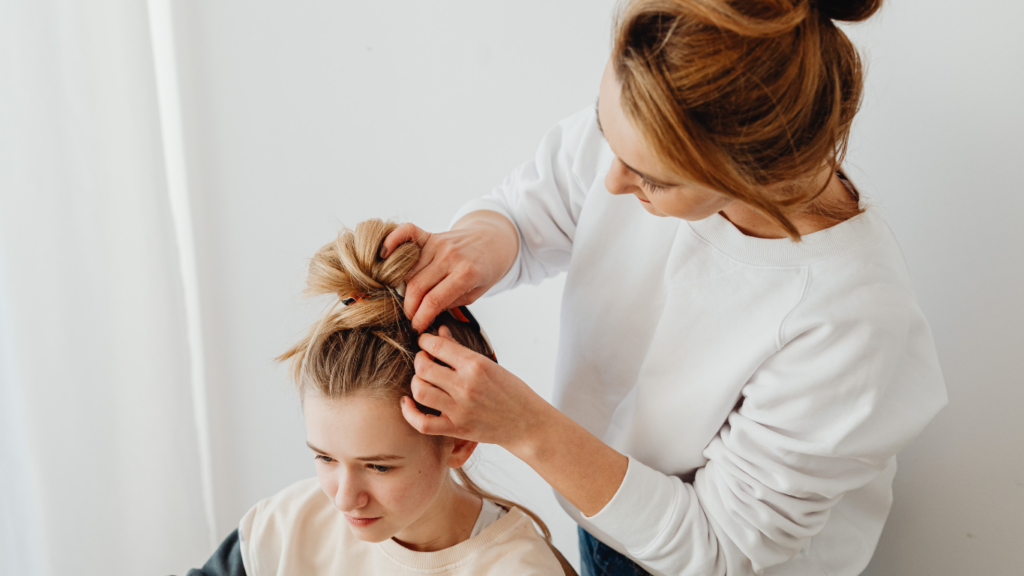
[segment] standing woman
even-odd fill
[[[878,209],[863,200],[840,166],[862,91],[863,70],[855,48],[833,21],[862,21],[878,10],[881,0],[632,0],[618,15],[611,58],[601,81],[598,106],[565,119],[545,137],[533,161],[522,166],[489,196],[463,207],[449,232],[430,234],[408,223],[390,234],[381,251],[384,258],[408,240],[424,248],[409,278],[404,308],[420,331],[442,310],[567,271],[553,407],[505,369],[445,338],[424,334],[412,386],[414,399],[443,413],[425,416],[407,397],[401,401],[406,419],[419,431],[499,444],[531,466],[550,484],[579,526],[583,574],[792,575],[854,575],[868,565],[891,505],[897,454],[947,402],[930,329],[918,306],[899,246]]]

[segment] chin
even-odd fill
[[[348,527],[356,538],[362,541],[370,543],[377,543],[385,541],[393,537],[394,533],[386,529],[380,529],[375,527],[359,528],[351,526]]]
[[[642,207],[650,214],[654,216],[664,218],[669,216],[662,212],[653,206],[653,204],[647,203],[641,201]]]

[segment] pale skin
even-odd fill
[[[411,391],[418,402],[442,411],[441,417],[421,414],[409,398],[402,398],[402,413],[413,427],[426,434],[438,434],[501,445],[533,468],[542,478],[586,516],[592,516],[604,508],[621,486],[629,460],[554,408],[520,379],[488,359],[456,344],[443,329],[440,337],[423,333]],[[394,231],[385,241],[381,255],[387,257],[398,245],[411,240],[422,247],[421,259],[409,276],[404,310],[417,330],[423,332],[437,314],[447,308],[472,303],[502,278],[516,260],[519,242],[513,223],[497,212],[479,211],[461,218],[449,232],[430,234],[407,222]],[[600,127],[615,157],[604,183],[611,195],[634,195],[643,209],[654,216],[696,221],[719,213],[746,235],[762,238],[787,238],[783,229],[750,207],[716,191],[689,182],[684,177],[672,173],[645,144],[620,106],[620,85],[609,63],[602,77],[597,115]],[[811,186],[824,190],[817,201],[838,205],[855,201],[829,167],[823,166],[817,173],[804,176]],[[802,236],[839,223],[805,213],[788,215]],[[432,359],[438,358],[451,368],[438,365]]]
[[[449,470],[462,466],[475,450],[477,442],[458,439],[438,439],[420,434],[408,424],[394,403],[360,394],[334,399],[307,394],[303,402],[308,444],[315,456],[317,475],[322,489],[342,514],[356,538],[369,542],[380,542],[390,538],[410,549],[424,552],[442,550],[468,539],[482,507],[481,499],[460,486],[451,477]]]

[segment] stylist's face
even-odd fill
[[[722,210],[733,201],[729,198],[710,189],[687,182],[681,177],[664,168],[657,158],[642,141],[639,135],[621,108],[621,88],[610,60],[602,76],[597,113],[600,126],[611,149],[616,156],[605,180],[608,191],[616,195],[634,195],[649,213],[662,217],[670,216],[692,221],[704,219]]]

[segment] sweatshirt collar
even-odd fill
[[[829,228],[803,236],[799,243],[786,238],[778,239],[764,239],[745,235],[719,213],[702,220],[688,223],[689,227],[697,236],[727,255],[744,263],[763,266],[802,266],[828,259],[870,244],[878,240],[886,227],[877,207],[868,206],[863,213]]]
[[[381,551],[399,564],[416,569],[440,569],[462,561],[478,550],[485,548],[507,532],[525,516],[521,510],[514,507],[506,514],[493,523],[476,536],[446,549],[432,552],[419,552],[408,549],[391,539],[386,540],[377,544]]]

